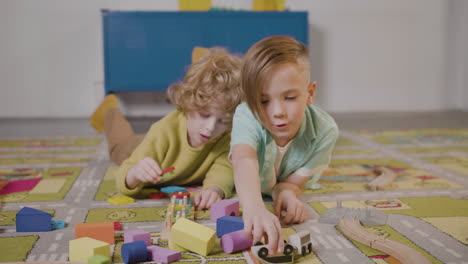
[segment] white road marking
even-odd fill
[[[64,203],[54,203],[56,204],[53,203],[46,206],[51,207],[64,207],[68,205]]]
[[[352,244],[349,241],[342,237],[338,236],[337,239],[341,241],[344,246],[349,249],[354,248]]]
[[[412,224],[405,220],[401,220],[400,222],[404,225],[410,228],[414,227],[413,226]]]
[[[446,249],[446,251],[450,253],[454,256],[458,258],[462,258],[462,255],[461,255],[452,249]]]
[[[49,248],[48,250],[51,252],[55,252],[57,250],[58,246],[58,244],[56,243],[52,243]]]
[[[56,257],[57,259],[58,254],[54,253],[50,255],[49,260],[50,261],[55,261]]]
[[[341,249],[343,248],[340,243],[337,243],[339,242],[335,240],[333,236],[329,235],[326,236],[326,238],[331,242],[329,243],[333,244],[336,248]]]
[[[430,241],[437,245],[441,247],[445,247],[445,245],[439,241],[435,239],[429,239]]]
[[[36,255],[30,255],[29,257],[28,255],[27,261],[35,261],[36,257]]]
[[[75,212],[75,208],[71,208],[68,212],[68,214],[74,214]]]
[[[315,237],[319,242],[319,243],[323,245],[325,249],[331,249],[331,246],[327,243],[329,242],[324,241],[326,240],[324,239],[320,236],[315,236]]]
[[[139,226],[136,228],[143,229],[155,228],[159,227],[155,225],[151,225],[149,226]]]
[[[64,253],[60,256],[59,261],[67,261],[68,259],[68,254],[66,253]]]
[[[341,253],[338,253],[336,254],[339,259],[343,262],[347,262],[351,261],[347,258]]]
[[[319,228],[315,226],[310,226],[310,230],[314,231],[315,233],[320,234],[321,232]]]
[[[72,217],[73,216],[68,216],[65,218],[65,222],[67,223],[71,223]]]
[[[46,260],[48,255],[46,254],[41,254],[38,259],[38,261],[45,261]]]
[[[428,237],[429,235],[422,231],[418,229],[413,230],[420,235],[424,237]]]
[[[57,241],[62,239],[64,234],[65,233],[58,233],[55,238],[56,241],[57,239]]]

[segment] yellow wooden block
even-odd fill
[[[108,202],[114,205],[123,205],[132,203],[136,202],[134,201],[136,200],[128,196],[123,196],[123,195],[121,196],[116,196],[112,197],[107,200]]]
[[[188,250],[176,244],[170,239],[168,241],[168,248],[174,250],[181,252],[187,252]]]
[[[87,237],[83,237],[73,240],[69,240],[69,261],[83,262],[87,263],[89,257],[98,255],[110,258],[110,244],[105,242],[100,241],[92,238]]]
[[[285,7],[285,5],[284,0],[253,0],[252,9],[254,11],[284,11]]]
[[[210,9],[211,7],[211,0],[179,0],[179,10],[182,11],[206,11]]]
[[[207,227],[190,220],[184,218],[180,218],[171,228],[171,239],[173,243],[190,251],[197,253],[201,255],[207,256],[213,248],[215,243],[215,231]]]

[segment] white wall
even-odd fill
[[[313,75],[319,84],[317,103],[330,111],[434,111],[448,109],[468,109],[467,78],[468,52],[457,43],[461,39],[467,47],[468,29],[459,20],[449,19],[448,14],[454,10],[466,22],[467,12],[455,9],[443,0],[395,0],[387,1],[365,0],[286,0],[287,5],[292,10],[309,10],[311,51],[313,56]],[[100,9],[125,10],[177,10],[177,1],[137,0],[88,0],[74,1],[52,0],[1,0],[0,8],[0,117],[88,117],[103,97],[103,64]],[[452,24],[462,28],[462,32],[451,33]],[[455,82],[449,77],[454,71],[459,73]],[[461,6],[466,7],[466,0],[457,0]],[[459,47],[456,51],[449,48],[453,46]]]
[[[447,63],[446,72],[446,84],[443,89],[450,95],[446,97],[445,105],[447,108],[464,109],[468,109],[468,1],[464,0],[452,0],[448,2],[447,29],[446,36],[449,40],[447,47],[446,59]]]

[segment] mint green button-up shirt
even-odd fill
[[[338,137],[338,128],[333,118],[319,107],[312,105],[308,105],[306,109],[305,117],[298,132],[291,143],[291,145],[282,160],[276,181],[279,182],[283,181],[290,175],[295,172],[303,176],[310,178],[305,188],[314,189],[321,187],[316,182],[320,178],[321,174],[327,167],[331,160],[331,154],[336,141]],[[278,149],[274,140],[269,133],[254,116],[248,107],[246,103],[241,103],[236,109],[233,120],[233,126],[231,136],[231,150],[234,145],[239,144],[246,144],[252,147],[256,151],[259,164],[259,174],[261,182],[262,192],[266,194],[271,194],[271,190],[265,190],[264,188],[275,174],[273,172],[274,168],[274,164]]]

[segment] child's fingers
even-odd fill
[[[144,157],[144,162],[153,170],[156,175],[160,176],[162,172],[162,170],[159,165],[155,160],[150,157],[146,157],[145,159]]]
[[[247,237],[252,240],[253,244],[251,245],[255,245],[255,243],[259,241],[253,241],[252,228],[252,223],[251,218],[245,217],[243,218],[244,222],[244,232],[246,236]]]
[[[281,212],[282,204],[281,199],[277,199],[274,203],[274,214],[279,218],[281,218]]]
[[[199,193],[195,196],[194,200],[195,204],[195,205],[198,209],[198,206],[202,198],[201,195],[201,193]]]
[[[216,192],[211,192],[211,193],[206,204],[206,208],[210,209],[211,205],[221,200],[219,196]]]
[[[200,210],[204,209],[206,207],[207,199],[207,193],[204,191],[200,193],[200,200],[197,206],[197,209]]]
[[[280,236],[281,230],[276,225],[275,221],[271,221],[270,223],[264,223],[266,224],[265,228],[265,232],[268,238],[268,243],[269,251],[269,255],[276,254],[280,248],[278,246],[280,240]]]
[[[282,221],[284,224],[288,224],[291,223],[294,218],[294,216],[296,212],[297,207],[293,205],[295,204],[293,202],[291,205],[290,203],[287,209],[286,208],[286,213],[282,219]]]
[[[256,216],[254,220],[252,235],[253,235],[253,240],[254,244],[261,241],[261,239],[263,236],[264,230],[263,225]],[[268,239],[270,239],[270,236],[268,236]]]

